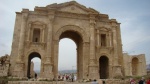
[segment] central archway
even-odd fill
[[[109,66],[109,61],[107,57],[105,56],[101,56],[99,59],[99,71],[100,79],[107,79],[109,75],[109,67],[108,64]]]
[[[39,57],[37,58],[41,59],[41,55],[40,54],[36,52],[32,52],[28,57],[28,62],[27,75],[28,78],[31,78],[31,71],[30,73],[31,69],[31,60],[36,57]]]
[[[59,29],[56,31],[53,42],[54,42],[54,75],[56,79],[58,75],[58,61],[59,41],[64,38],[68,38],[75,42],[77,50],[76,49],[77,53],[77,57],[76,55],[77,59],[76,58],[77,62],[77,66],[76,64],[77,70],[77,79],[82,79],[86,77],[86,74],[88,74],[88,66],[84,66],[87,64],[88,64],[88,60],[83,58],[85,57],[89,57],[89,53],[86,52],[89,50],[89,40],[88,35],[84,29],[85,28],[78,27],[80,26],[72,25],[66,25],[64,26],[63,26]],[[84,69],[83,71],[83,68],[86,68],[86,70]]]
[[[82,78],[83,66],[82,67],[83,63],[82,65],[83,61],[83,42],[82,37],[78,34],[79,33],[71,30],[68,30],[64,32],[60,35],[59,41],[60,40],[64,38],[68,38],[75,42],[77,49],[77,64],[76,62],[77,66],[76,65],[77,68],[77,79],[81,79]],[[66,60],[70,60],[68,59],[66,58]]]

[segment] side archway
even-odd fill
[[[33,53],[29,54],[28,58],[28,62],[27,73],[27,77],[30,78],[31,76],[30,77],[31,73],[31,71],[30,73],[31,69],[31,60],[35,57],[39,57],[37,58],[41,59],[41,55],[40,54],[36,52],[31,52]]]
[[[139,59],[137,57],[133,57],[135,58],[132,58],[132,75],[134,76],[138,75],[139,65]]]
[[[99,71],[100,79],[107,79],[109,76],[109,58],[108,60],[107,56],[101,56],[99,59]]]

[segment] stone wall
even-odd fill
[[[144,54],[134,55],[130,55],[126,53],[123,54],[124,64],[125,76],[142,76],[147,75],[146,70],[146,64],[145,55]]]
[[[9,68],[9,56],[7,55],[0,57],[0,77],[7,76],[8,76]]]

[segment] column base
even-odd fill
[[[54,79],[54,75],[52,71],[52,67],[53,69],[52,64],[48,63],[45,63],[44,66],[44,71],[41,76],[41,79],[48,80],[53,80]]]
[[[113,78],[119,79],[123,77],[121,70],[121,66],[117,65],[119,66],[113,66]]]
[[[99,75],[98,71],[97,66],[89,66],[89,78],[92,79],[99,79]]]
[[[22,62],[17,62],[16,64],[12,75],[14,76],[12,77],[24,78],[24,69],[23,71],[24,63]]]

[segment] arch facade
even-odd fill
[[[15,24],[13,40],[10,61],[11,65],[10,70],[10,74],[15,77],[27,77],[28,61],[28,56],[34,51],[40,54],[41,58],[41,68],[42,74],[41,72],[40,78],[49,79],[47,80],[57,79],[58,73],[58,57],[59,43],[60,39],[65,38],[70,38],[76,43],[77,47],[77,71],[78,79],[93,79],[106,78],[106,79],[115,77],[124,76],[124,72],[123,71],[124,67],[123,63],[124,63],[122,51],[122,46],[120,28],[120,24],[114,19],[109,19],[108,15],[100,13],[90,8],[86,8],[86,7],[74,1],[65,3],[49,5],[45,7],[35,7],[35,11],[29,11],[28,9],[24,9],[20,12],[16,12],[16,20]],[[101,66],[102,62],[106,62],[104,65],[107,65],[106,73],[103,77],[103,74],[99,74],[99,70],[103,67]]]
[[[35,57],[39,57],[37,58],[41,59],[41,55],[40,54],[36,52],[34,52],[30,53],[30,55],[28,57],[28,63],[27,67],[28,65],[27,72],[27,77],[30,78],[31,78],[31,74],[32,72],[31,71],[33,70],[30,70],[34,68],[33,67],[34,64],[30,61]],[[33,75],[34,74],[32,74],[32,75]],[[32,64],[33,64],[33,65],[32,65]]]

